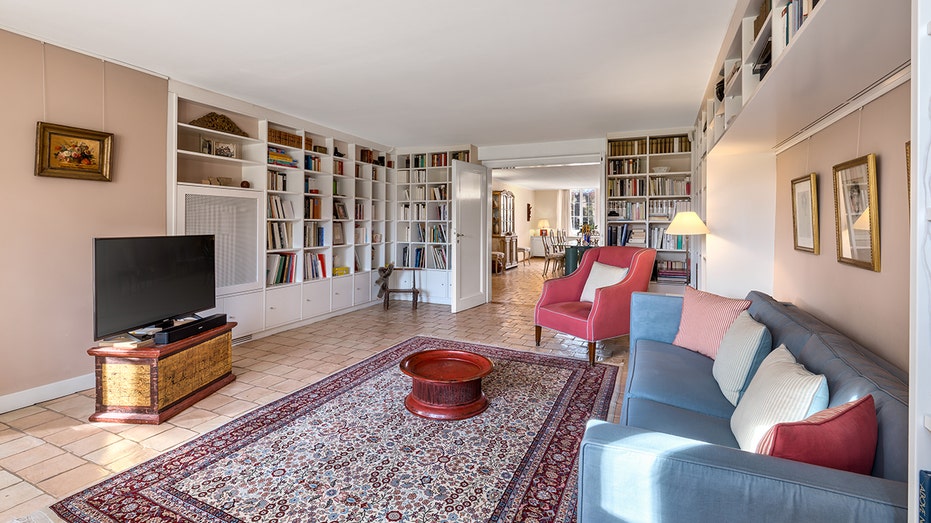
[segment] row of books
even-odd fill
[[[287,249],[291,248],[291,244],[292,222],[279,222],[269,221],[267,224],[267,250],[274,250]]]
[[[271,285],[286,283],[291,283],[295,281],[295,274],[297,262],[296,253],[276,253],[267,255],[266,274],[266,284]]]
[[[322,213],[322,207],[323,203],[321,199],[317,198],[304,198],[304,213],[303,215],[304,219],[321,219]]]
[[[283,191],[287,191],[287,173],[273,170],[267,170],[267,186],[268,190]]]
[[[622,224],[618,225],[607,225],[606,245],[611,246],[623,246],[627,245],[634,246],[646,246],[646,232],[644,228],[639,228],[633,227],[629,224]]]
[[[649,141],[650,154],[659,154],[683,152],[691,152],[691,143],[687,135],[676,136],[656,138],[651,138]]]
[[[424,253],[425,251],[424,247],[415,247],[403,246],[401,250],[401,255],[400,266],[405,267],[416,267],[423,268],[425,263]]]
[[[438,225],[432,225],[429,241],[433,243],[447,243],[447,238],[446,229],[445,225],[440,224]]]
[[[663,226],[659,226],[657,227],[651,227],[650,233],[650,246],[656,249],[669,250],[682,250],[686,248],[686,240],[684,236],[676,235],[669,235],[665,233],[667,227]]]
[[[651,178],[649,181],[649,194],[655,196],[688,196],[691,191],[691,187],[690,180],[685,178]]]
[[[680,135],[676,136],[656,137],[648,140],[646,138],[615,140],[608,141],[608,156],[626,156],[652,154],[660,154],[684,152],[691,152],[691,141],[687,135]]]
[[[688,283],[689,277],[689,273],[687,265],[685,261],[663,260],[657,260],[654,267],[653,279],[658,282],[665,283],[673,283],[684,284]]]
[[[438,269],[447,269],[447,264],[446,251],[445,247],[439,246],[433,246],[432,249],[433,251],[434,267]]]
[[[268,195],[267,218],[274,219],[294,219],[294,211],[292,203],[290,200],[281,198],[279,195],[273,194]]]
[[[363,202],[357,201],[354,206],[354,214],[355,220],[365,220],[365,203]]]
[[[783,36],[786,46],[793,39],[796,33],[818,3],[818,0],[790,0],[787,5],[783,8],[780,14],[782,25],[784,29]]]
[[[646,220],[645,203],[641,201],[609,201],[607,205],[608,216],[608,220]]]
[[[300,162],[291,157],[285,150],[279,147],[269,146],[268,149],[268,164],[289,167],[300,167]]]
[[[613,140],[608,142],[608,156],[626,156],[631,155],[646,154],[647,148],[646,146],[647,142],[646,138],[641,138],[639,139]]]
[[[319,172],[322,170],[322,160],[320,157],[311,155],[305,155],[305,168],[311,170]]]
[[[365,226],[357,225],[354,229],[354,243],[357,245],[362,244],[369,243],[370,237],[368,229]]]
[[[416,170],[409,171],[407,181],[401,180],[401,183],[427,183],[427,171],[424,169],[418,169]],[[405,173],[401,173],[402,177]]]
[[[634,179],[617,179],[607,180],[607,189],[608,197],[633,196],[645,196],[647,188],[646,180],[642,178]]]
[[[304,223],[304,247],[321,247],[326,246],[326,241],[325,228],[324,226],[312,223]]]
[[[676,213],[690,210],[690,203],[686,200],[651,200],[649,203],[649,217],[668,220],[672,220]]]
[[[627,159],[617,159],[609,160],[608,166],[610,175],[640,174],[644,172],[641,168],[641,158],[629,158]]]
[[[401,208],[401,220],[427,220],[428,216],[426,204],[420,203],[413,204],[404,204]]]
[[[315,253],[307,252],[304,256],[304,280],[313,280],[327,277],[326,268],[326,256],[322,253]]]

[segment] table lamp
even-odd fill
[[[674,235],[704,235],[710,232],[708,228],[697,214],[693,211],[677,212],[672,221],[666,229],[665,234]],[[686,265],[691,274],[690,249],[686,248]]]
[[[550,227],[550,222],[546,219],[541,219],[538,223],[539,236],[548,236],[548,230]]]

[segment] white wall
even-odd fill
[[[710,233],[705,240],[704,272],[705,278],[703,289],[719,295],[743,298],[750,290],[757,290],[771,294],[773,289],[776,159],[775,154],[728,156],[711,152],[707,158],[707,197],[706,220]]]

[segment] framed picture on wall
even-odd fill
[[[837,246],[837,260],[841,262],[879,272],[881,268],[880,259],[879,215],[876,173],[876,155],[870,154],[834,166],[834,192]]]
[[[36,137],[36,158],[35,175],[101,181],[110,181],[110,162],[113,134],[43,122],[38,122]]]
[[[813,173],[792,180],[792,197],[794,249],[815,254],[820,254],[817,188],[817,173]]]

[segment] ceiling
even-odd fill
[[[531,0],[440,2],[435,0],[271,1],[218,0],[138,2],[44,0],[40,1],[0,0],[0,27],[56,45],[74,49],[248,101],[388,146],[485,145],[518,144],[604,137],[607,133],[687,126],[693,124],[736,0],[697,2],[693,0]]]

